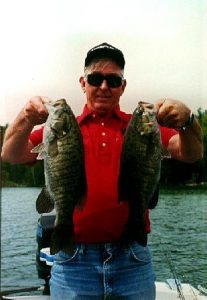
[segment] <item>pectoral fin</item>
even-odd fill
[[[44,143],[41,143],[35,147],[31,150],[31,153],[38,153],[37,160],[41,160],[45,158],[46,154],[45,147]]]

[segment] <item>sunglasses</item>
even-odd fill
[[[91,85],[97,87],[101,86],[102,83],[105,79],[109,88],[116,88],[121,86],[123,79],[123,77],[113,74],[104,75],[100,73],[94,73],[86,75],[87,82]]]

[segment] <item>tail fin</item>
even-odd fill
[[[71,255],[74,253],[73,244],[73,230],[72,226],[63,224],[55,226],[55,227],[52,234],[51,241],[50,252],[52,255],[62,250],[63,251],[68,254]]]

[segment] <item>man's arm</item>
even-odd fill
[[[182,128],[188,121],[191,113],[190,109],[183,103],[177,100],[169,99],[164,99],[162,100],[158,100],[155,105],[158,110],[157,118],[159,123],[163,126],[174,128],[178,130],[178,134],[174,135],[169,141],[168,148],[173,158],[187,162],[194,162],[203,158],[203,145],[202,130],[200,125],[197,119],[195,117],[190,125],[183,129]]]
[[[8,127],[6,131],[2,148],[1,156],[3,161],[6,161],[12,163],[26,163],[35,161],[37,155],[31,152],[33,145],[29,139],[30,134],[34,126],[40,124],[44,123],[47,119],[48,113],[44,105],[44,103],[48,101],[48,98],[44,97],[33,97],[25,106],[18,115],[12,124]]]

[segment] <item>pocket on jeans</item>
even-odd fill
[[[64,252],[65,251],[60,251],[56,254],[54,256],[54,262],[57,264],[63,264],[75,261],[77,260],[79,252],[79,248],[76,248],[73,253],[73,254],[70,255]]]
[[[144,247],[138,244],[138,243],[134,243],[129,247],[130,249],[130,253],[132,258],[138,262],[149,263],[151,262],[151,254],[148,247]]]

